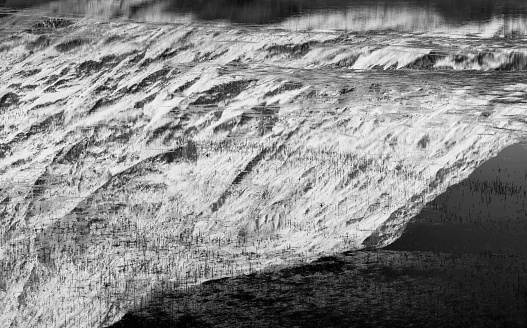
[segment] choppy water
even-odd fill
[[[523,1],[462,0],[398,1],[101,1],[13,1],[0,1],[0,176],[2,182],[0,232],[0,303],[6,310],[0,314],[0,324],[7,327],[190,326],[318,327],[325,326],[526,326],[525,168],[527,151],[514,144],[525,139],[527,91],[527,4]],[[328,255],[309,265],[300,263]],[[385,250],[359,251],[389,245]],[[199,287],[194,284],[222,277]]]

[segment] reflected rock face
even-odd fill
[[[122,22],[102,25],[89,20],[39,19],[23,21],[19,31],[1,40],[0,133],[0,176],[2,180],[0,210],[1,264],[0,327],[92,327],[113,324],[128,310],[149,297],[150,290],[167,280],[181,287],[276,266],[292,264],[343,251],[384,246],[398,238],[407,223],[421,208],[452,184],[468,176],[479,165],[522,137],[525,130],[524,110],[527,94],[524,72],[524,52],[512,49],[506,40],[491,51],[471,39],[463,40],[474,47],[451,48],[453,38],[421,39],[382,34],[357,35],[333,32],[278,32],[262,28],[224,26],[139,24]]]

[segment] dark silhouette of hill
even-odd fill
[[[523,1],[511,0],[507,1],[489,0],[408,0],[383,1],[345,0],[327,0],[321,1],[311,0],[198,0],[169,0],[167,9],[176,12],[190,12],[196,15],[199,19],[208,20],[227,20],[238,23],[263,24],[284,20],[289,17],[315,11],[365,7],[407,7],[422,8],[435,10],[444,17],[446,21],[453,24],[487,20],[495,15],[525,13],[527,9],[527,4]]]
[[[527,13],[527,2],[520,0],[378,0],[369,1],[359,0],[221,0],[150,0],[132,4],[127,14],[132,18],[142,10],[154,5],[158,5],[168,12],[179,13],[192,13],[197,18],[203,20],[226,20],[234,23],[253,24],[268,24],[282,21],[290,17],[318,11],[336,10],[373,7],[377,9],[381,8],[418,8],[437,12],[450,24],[458,24],[488,20],[494,16],[509,16]],[[50,0],[0,0],[0,6],[15,8],[29,7],[54,2]],[[77,5],[84,0],[80,0],[76,2],[71,2],[72,6]]]

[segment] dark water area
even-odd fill
[[[408,224],[402,237],[385,249],[391,250],[418,251],[429,251],[447,253],[461,253],[480,254],[485,253],[527,257],[527,222],[526,218],[527,202],[527,151],[524,145],[517,144],[506,148],[496,157],[489,160],[469,176],[466,180],[449,187],[447,191],[430,203]]]
[[[517,262],[507,266],[494,258],[469,255],[456,255],[440,253],[377,250],[353,252],[333,257],[322,258],[310,264],[285,269],[211,281],[197,287],[176,290],[167,285],[152,293],[150,299],[125,315],[113,328],[152,327],[392,327],[525,327],[526,322],[527,287],[524,280],[526,268]]]
[[[130,19],[156,21],[156,15],[149,15],[147,19],[141,14],[155,9],[159,16],[182,15],[191,15],[195,20],[210,21],[225,21],[252,25],[278,23],[292,17],[298,17],[320,13],[333,13],[337,14],[358,13],[357,20],[372,20],[371,13],[377,18],[390,20],[390,13],[411,13],[422,16],[422,20],[433,19],[437,15],[442,19],[445,26],[454,26],[462,24],[475,23],[480,24],[496,18],[507,20],[527,16],[527,2],[520,0],[377,0],[372,1],[358,0],[240,0],[233,1],[229,0],[152,0],[146,1],[136,0],[106,1],[36,0],[0,0],[0,7],[17,9],[24,8],[31,8],[55,13],[81,15],[86,13],[88,7],[104,6],[110,9],[106,12],[110,18],[124,17]],[[366,16],[361,14],[367,12]]]
[[[397,0],[393,1],[333,0],[318,1],[314,0],[284,0],[280,1],[272,0],[257,1],[253,0],[230,1],[226,0],[215,0],[204,3],[200,1],[183,0],[168,2],[168,9],[177,12],[193,12],[201,19],[226,19],[236,22],[254,24],[269,23],[279,21],[291,16],[296,16],[321,11],[332,11],[336,12],[364,8],[375,8],[379,10],[391,8],[399,8],[407,10],[415,8],[439,12],[449,22],[458,24],[470,21],[482,21],[490,19],[497,15],[513,15],[527,12],[527,5],[522,1],[510,1],[506,2],[489,0],[464,0],[460,1],[446,0],[420,0],[415,1]]]
[[[178,289],[165,285],[152,292],[150,299],[130,312],[111,328],[152,327],[388,327],[525,327],[527,319],[527,222],[525,215],[527,192],[527,151],[524,145],[517,144],[507,148],[479,168],[465,180],[448,188],[409,223],[403,236],[393,244],[380,250],[350,252],[320,259],[312,263],[293,267],[210,281],[200,286]]]

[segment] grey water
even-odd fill
[[[384,249],[411,251],[428,251],[446,253],[490,254],[495,256],[518,257],[524,258],[527,254],[527,220],[525,219],[527,211],[527,151],[524,144],[516,144],[501,151],[498,156],[489,160],[469,176],[466,180],[449,187],[447,191],[430,203],[408,224],[402,237]]]

